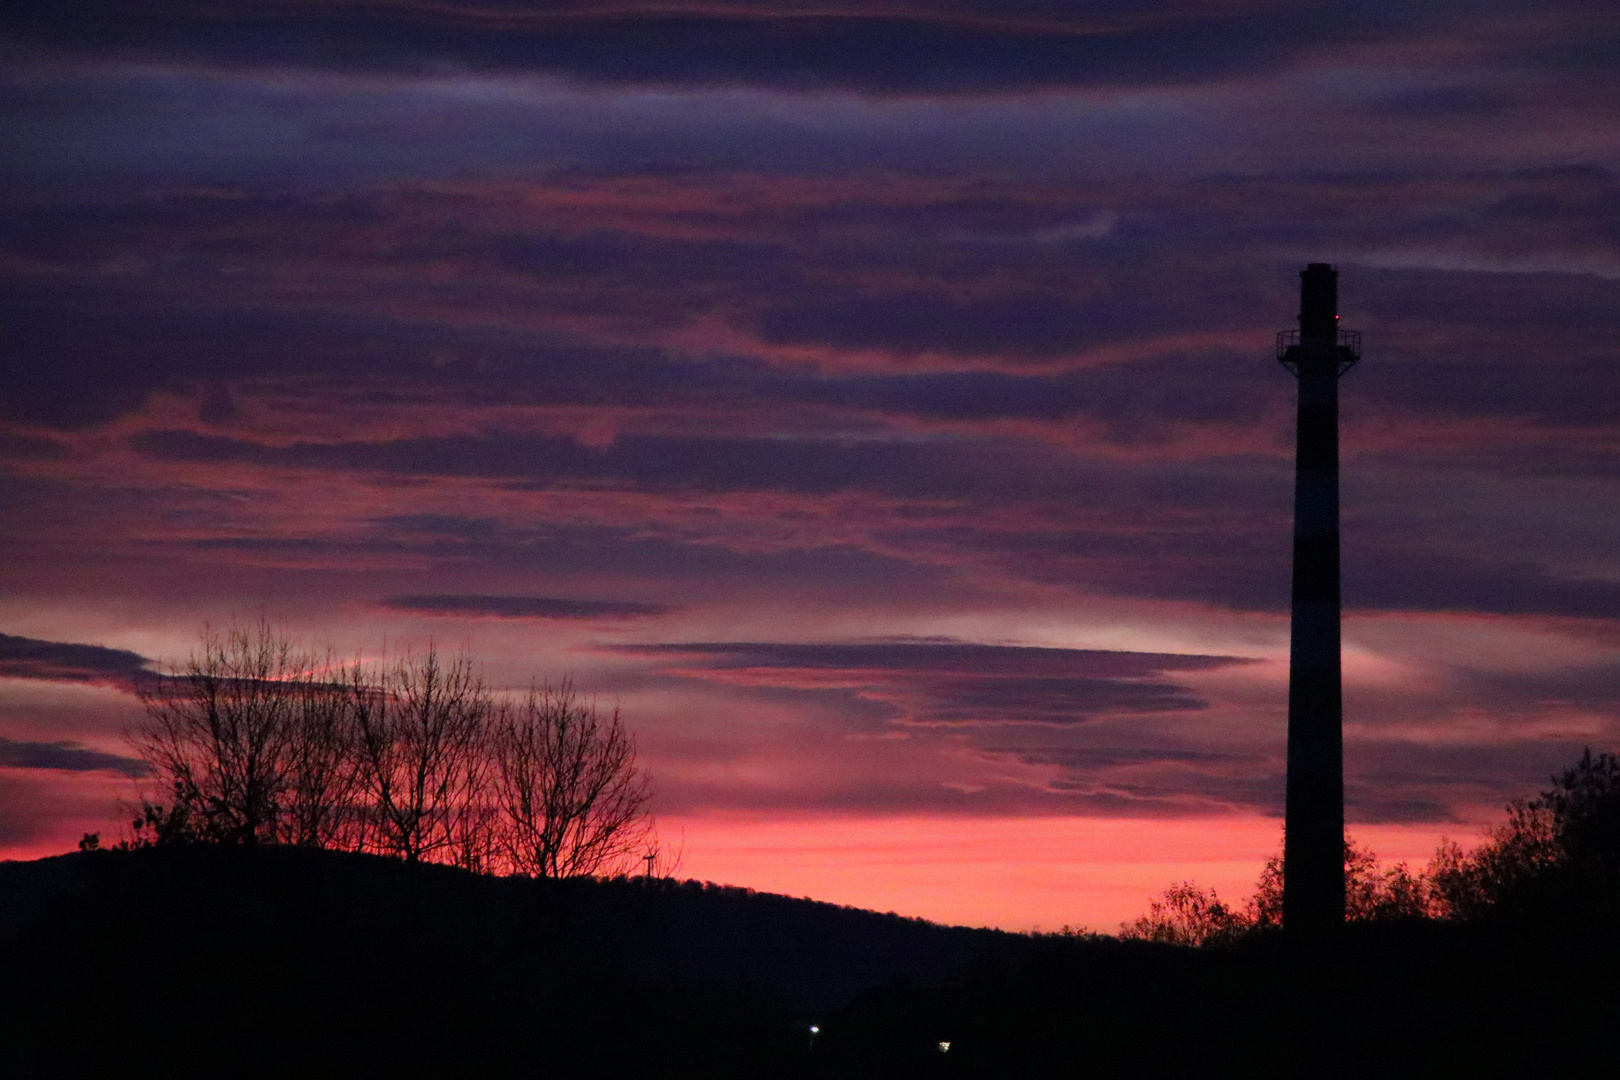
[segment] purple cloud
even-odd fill
[[[750,10],[627,8],[538,11],[513,7],[492,19],[486,8],[448,3],[431,8],[354,3],[270,4],[202,17],[182,2],[149,3],[137,14],[98,0],[19,1],[8,13],[4,32],[14,43],[122,59],[420,74],[450,67],[468,71],[548,74],[594,83],[676,86],[758,86],[795,91],[849,89],[873,93],[1009,92],[1064,86],[1131,86],[1188,83],[1273,69],[1307,46],[1367,38],[1385,21],[1417,22],[1409,10],[1390,6],[1374,21],[1353,10],[1300,5],[1212,12],[1207,6],[1157,7],[1150,19],[1126,9],[1081,20],[1060,17],[1008,18],[1000,8],[983,12],[805,13],[759,5]]]
[[[0,737],[0,767],[33,770],[57,770],[73,772],[107,772],[136,779],[151,775],[154,770],[145,761],[90,749],[74,741],[44,742],[18,741]]]
[[[1157,654],[974,644],[945,641],[889,641],[841,643],[702,642],[618,646],[624,652],[689,660],[670,669],[690,677],[748,685],[808,690],[839,689],[888,705],[893,722],[925,726],[1032,724],[1063,726],[1082,724],[1104,715],[1190,712],[1205,709],[1208,703],[1162,677],[1169,672],[1210,670],[1253,662],[1240,657]]]
[[[634,602],[548,597],[458,594],[397,595],[381,601],[384,607],[405,612],[476,617],[481,616],[515,619],[627,619],[660,615],[672,610],[666,606]]]
[[[148,659],[130,651],[85,644],[59,642],[0,634],[0,677],[72,682],[101,683],[127,687],[149,674]]]

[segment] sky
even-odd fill
[[[683,851],[681,874],[966,924],[1111,930],[1167,885],[1190,878],[1240,898],[1281,843],[1294,383],[1274,359],[1274,332],[1293,326],[1305,262],[1339,268],[1342,324],[1363,332],[1363,360],[1341,383],[1347,816],[1351,833],[1382,856],[1423,862],[1441,835],[1465,841],[1582,752],[1620,743],[1620,25],[1608,0],[1202,0],[613,3],[443,0],[10,0],[0,26],[0,858],[56,854],[96,828],[111,836],[148,779],[127,743],[138,672],[183,661],[204,627],[260,618],[350,655],[434,645],[472,650],[499,687],[564,677],[622,712],[656,781],[660,836]]]

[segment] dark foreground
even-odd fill
[[[509,881],[361,856],[306,851],[202,848],[91,853],[0,866],[0,1076],[235,1077],[282,1076],[800,1077],[1377,1076],[1616,1076],[1620,954],[1613,928],[1384,924],[1349,927],[1342,949],[1301,960],[1270,937],[1227,951],[1197,951],[1101,939],[1030,938],[955,928],[697,883]]]

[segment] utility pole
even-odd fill
[[[1298,379],[1298,406],[1288,725],[1283,924],[1290,937],[1316,937],[1342,925],[1345,916],[1338,447],[1338,378],[1360,358],[1359,333],[1337,329],[1337,271],[1325,263],[1312,263],[1302,272],[1299,329],[1278,334],[1278,358]]]

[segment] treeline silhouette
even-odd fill
[[[475,871],[558,877],[621,872],[645,859],[648,873],[661,870],[650,811],[651,783],[617,710],[604,713],[578,695],[570,684],[540,685],[515,698],[494,692],[466,653],[445,657],[434,648],[373,662],[347,661],[299,645],[262,622],[220,633],[207,630],[186,665],[137,685],[146,716],[130,737],[133,747],[158,778],[167,801],[144,800],[122,845],[271,844],[382,854],[413,862],[443,862]],[[96,834],[81,842],[86,849],[101,846]]]
[[[1387,868],[1347,836],[1345,847],[1346,916],[1351,922],[1432,920],[1487,921],[1561,921],[1588,924],[1620,915],[1620,756],[1587,748],[1578,762],[1553,777],[1552,786],[1533,798],[1508,803],[1506,820],[1488,830],[1483,841],[1469,852],[1453,841],[1443,841],[1427,867],[1415,873],[1403,862]],[[1280,852],[1268,859],[1253,895],[1241,907],[1226,904],[1215,891],[1187,882],[1172,886],[1151,903],[1149,913],[1121,927],[1121,937],[1178,945],[1228,945],[1248,935],[1282,928],[1283,862]]]

